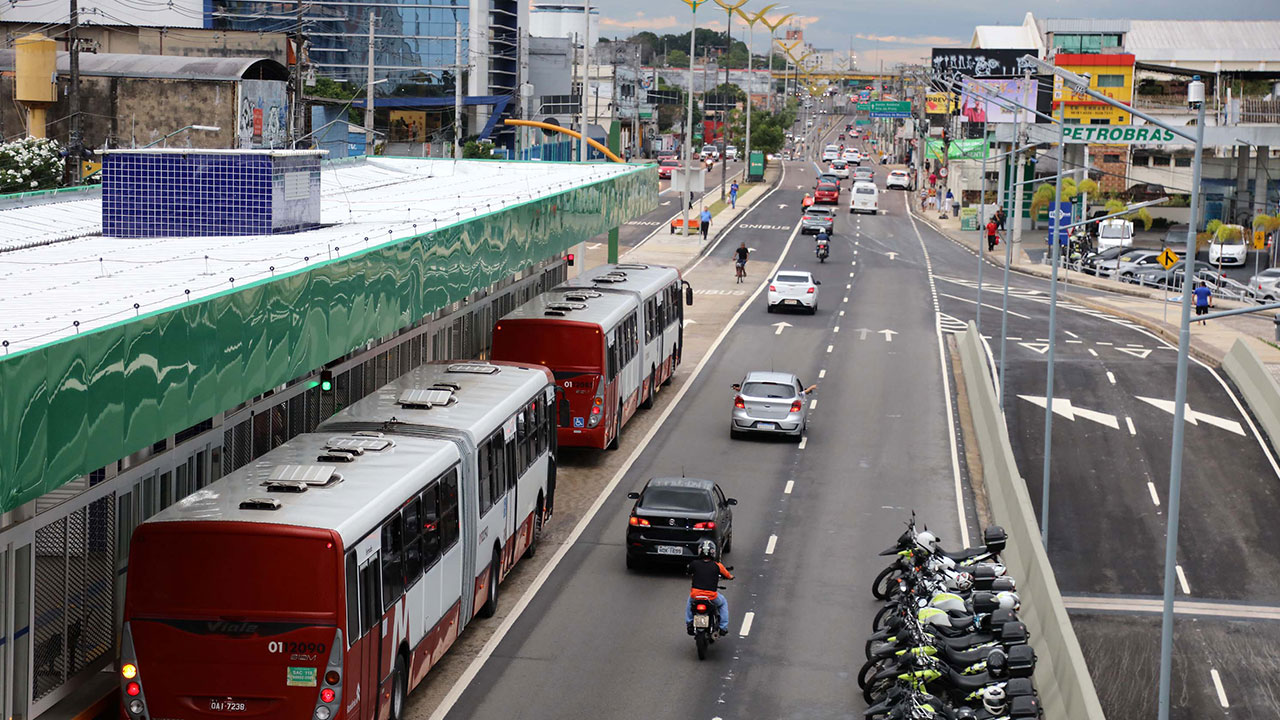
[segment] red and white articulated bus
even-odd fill
[[[494,327],[491,356],[496,360],[535,363],[550,368],[563,391],[561,396],[559,445],[616,449],[621,430],[642,403],[651,404],[654,383],[668,379],[679,361],[682,342],[683,312],[680,274],[673,268],[642,267],[668,274],[664,282],[633,280],[631,287],[622,287],[631,271],[613,268],[610,282],[591,282],[592,287],[560,285],[501,318]]]
[[[121,647],[121,717],[130,720],[240,716],[326,720],[399,720],[407,693],[419,684],[472,618],[496,611],[499,584],[521,556],[532,555],[542,523],[552,508],[556,422],[552,376],[545,368],[470,362],[424,366],[339,414],[314,433],[301,435],[157,514],[138,527],[132,538]]]

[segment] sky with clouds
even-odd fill
[[[898,62],[915,62],[928,55],[931,47],[967,46],[976,24],[1020,25],[1028,9],[1039,17],[1117,17],[1137,19],[1222,20],[1280,20],[1280,0],[1225,0],[1207,5],[1203,0],[1131,0],[1123,3],[1112,0],[1051,1],[1033,4],[1008,0],[975,0],[968,2],[938,2],[931,0],[896,0],[872,2],[865,0],[779,0],[777,8],[769,13],[770,18],[793,12],[792,21],[805,29],[805,40],[819,48],[854,49],[861,67],[872,69],[883,60],[886,67]],[[684,32],[690,25],[689,6],[680,0],[657,0],[641,3],[630,0],[591,0],[601,13],[601,34],[606,37],[624,37],[645,29],[661,34]],[[699,26],[723,30],[727,13],[713,2],[707,2],[698,9]],[[767,5],[767,0],[751,0],[742,8],[750,13]],[[759,47],[765,47],[763,26],[757,25]],[[734,24],[735,36],[740,36],[745,26],[739,21]]]

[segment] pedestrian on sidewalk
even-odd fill
[[[998,230],[1002,232],[1006,230],[1005,224],[1007,215],[1005,209],[1002,207],[995,212],[994,217]]]
[[[712,216],[709,208],[704,207],[700,215],[700,231],[704,242],[707,238]]]
[[[986,228],[988,251],[989,253],[994,251],[995,247],[999,242],[998,231],[998,227],[996,221],[993,219],[987,223]]]
[[[738,193],[739,187],[738,183],[736,181],[731,184],[730,188],[730,192],[731,208],[736,209],[736,201]]]
[[[949,187],[946,194],[946,204],[943,209],[944,214],[949,207],[952,211],[952,215],[958,217],[960,204],[959,200],[954,195],[951,189]]]
[[[1212,293],[1204,281],[1200,281],[1193,292],[1195,298],[1196,312],[1197,317],[1208,313],[1211,303]],[[1202,319],[1199,324],[1205,324]]]
[[[935,172],[931,172],[928,177],[928,180],[930,188],[936,187],[937,180],[937,176]]]

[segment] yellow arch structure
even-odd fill
[[[511,126],[521,126],[534,127],[546,130],[550,130],[566,134],[576,139],[582,138],[579,132],[561,126],[543,122],[512,119],[508,119],[503,122]],[[596,149],[600,151],[610,160],[617,163],[624,163],[625,161],[594,139],[587,137],[586,142]]]

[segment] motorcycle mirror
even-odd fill
[[[740,391],[741,389],[741,385],[737,383],[735,383],[731,385],[731,387],[734,391]]]
[[[815,285],[820,285],[822,284],[820,280],[816,280],[815,278]]]
[[[626,493],[629,499],[634,499],[638,500],[640,497],[640,493],[634,491]]]
[[[738,502],[736,498],[729,498],[726,500],[726,504],[731,506],[735,506],[739,503]]]

